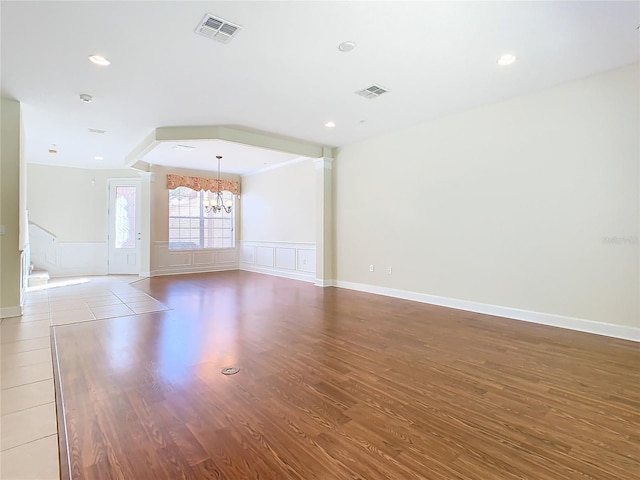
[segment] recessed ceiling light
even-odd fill
[[[100,156],[95,156],[94,159],[98,161],[104,160],[104,158]]]
[[[331,121],[330,121],[325,124],[325,127],[330,128],[332,128],[336,126],[335,122]]]
[[[190,151],[194,149],[195,149],[195,147],[186,145],[181,145],[179,144],[174,146],[174,149],[180,151]]]
[[[79,96],[80,100],[84,103],[88,103],[92,102],[92,96],[88,94],[80,94]]]
[[[513,64],[516,60],[517,58],[515,55],[511,54],[504,54],[497,60],[497,64],[501,66],[505,66]]]
[[[100,55],[93,55],[89,56],[89,59],[93,64],[101,66],[106,66],[110,65],[111,62],[106,58]]]
[[[352,50],[356,48],[356,43],[352,41],[345,41],[338,46],[338,49],[342,52],[347,52]]]
[[[49,148],[48,153],[53,154],[57,154],[57,150],[55,149],[50,149]]]

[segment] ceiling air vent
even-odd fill
[[[217,40],[223,43],[228,43],[242,27],[238,26],[220,18],[214,16],[210,14],[206,14],[195,30],[195,33]]]
[[[383,94],[388,92],[390,90],[375,84],[365,89],[355,93],[366,98],[371,99],[376,98]]]
[[[88,130],[90,133],[101,134],[105,134],[106,132],[106,130],[104,130],[93,128],[88,128]]]

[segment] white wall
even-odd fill
[[[291,278],[306,281],[315,281],[316,263],[316,170],[312,159],[302,159],[251,175],[242,177],[242,214],[240,264],[241,269]]]
[[[135,170],[101,170],[27,164],[27,202],[29,214],[29,220],[55,237],[55,243],[42,232],[32,230],[35,234],[30,238],[31,246],[31,260],[36,267],[48,270],[52,276],[91,275],[102,275],[107,273],[107,239],[108,179],[113,178],[141,178]],[[142,271],[149,271],[149,256],[148,239],[148,200],[145,201],[148,185],[143,182],[142,189]]]
[[[505,307],[638,328],[640,315],[638,234],[639,226],[639,68],[635,65],[401,130],[339,149],[335,165],[336,281],[355,288],[379,287]],[[375,264],[375,272],[369,272],[369,264]]]

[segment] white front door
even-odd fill
[[[140,196],[141,182],[136,180],[109,180],[109,216],[108,251],[108,274],[139,274],[140,268],[140,245],[141,241],[140,224]]]

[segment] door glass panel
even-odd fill
[[[135,228],[136,224],[136,207],[135,203],[136,199],[136,186],[116,186],[115,195],[115,248],[135,248],[136,236]]]

